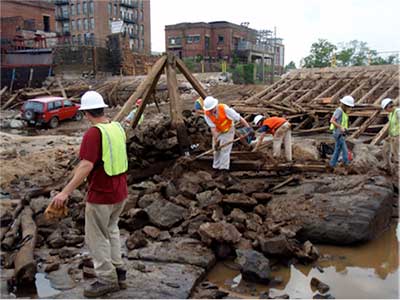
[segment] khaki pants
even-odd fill
[[[107,205],[103,204],[94,204],[86,202],[85,217],[85,240],[93,260],[95,271],[99,281],[103,283],[117,283],[117,276],[115,268],[123,266],[123,262],[121,256],[121,249],[120,234],[118,226],[119,217],[125,205],[125,201],[122,201],[116,204]]]
[[[383,152],[384,158],[386,165],[386,167],[391,167],[392,163],[395,164],[395,167],[398,168],[398,166],[400,158],[399,146],[399,142],[400,136],[395,136],[397,137],[389,137],[385,140],[383,148]]]
[[[279,158],[281,155],[281,150],[282,142],[284,142],[285,154],[286,160],[288,161],[292,161],[292,148],[290,124],[291,123],[287,122],[283,124],[275,131],[275,133],[273,137],[273,154],[274,158]]]
[[[217,169],[222,170],[222,169],[229,170],[230,166],[230,155],[232,148],[233,144],[231,144],[224,147],[218,151],[214,151],[213,169]],[[235,135],[235,129],[233,125],[230,130],[228,132],[219,134],[218,139],[220,145],[222,145],[229,142],[233,140]],[[212,145],[214,148],[214,141],[213,139],[213,145]]]

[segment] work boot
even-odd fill
[[[93,283],[88,287],[84,289],[84,296],[90,298],[97,298],[111,292],[114,292],[119,291],[119,287],[117,283],[102,283],[98,281],[96,281]]]
[[[126,289],[127,287],[126,279],[126,275],[127,271],[121,268],[116,268],[116,272],[118,277],[118,282],[120,289]]]

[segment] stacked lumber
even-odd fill
[[[291,71],[277,82],[252,96],[244,101],[240,100],[231,102],[232,106],[239,112],[246,115],[265,114],[272,116],[284,116],[294,124],[294,131],[303,134],[321,132],[329,132],[329,121],[332,114],[338,105],[340,98],[346,95],[352,95],[356,101],[356,105],[349,114],[352,137],[357,138],[363,135],[369,135],[371,143],[378,144],[387,134],[387,113],[381,110],[380,103],[383,99],[389,97],[399,102],[399,86],[398,82],[399,74],[398,66],[390,65],[384,66],[353,67],[347,68],[304,69]]]

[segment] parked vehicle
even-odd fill
[[[52,128],[56,128],[59,124],[59,122],[68,119],[73,119],[78,121],[82,120],[83,116],[82,112],[79,109],[80,105],[74,103],[70,100],[60,97],[41,97],[43,98],[31,99],[26,101],[21,108],[21,113],[22,119],[26,120],[29,125],[46,125]]]

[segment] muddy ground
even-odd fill
[[[218,261],[233,260],[245,280],[274,286],[279,280],[271,272],[295,263],[309,265],[314,263],[320,255],[315,243],[346,245],[369,241],[384,231],[394,219],[397,223],[398,202],[397,177],[391,176],[379,166],[382,160],[380,148],[357,143],[353,144],[354,160],[348,174],[334,174],[321,169],[304,171],[288,166],[274,167],[268,156],[268,146],[259,154],[250,153],[244,146],[235,145],[232,157],[233,180],[211,171],[211,156],[192,164],[180,164],[176,161],[180,155],[175,132],[171,128],[166,106],[162,108],[163,114],[158,114],[153,106],[147,112],[144,123],[130,135],[128,146],[129,158],[129,197],[120,222],[124,258],[128,271],[128,289],[107,295],[106,298],[211,298],[234,297],[203,279]],[[63,122],[58,129],[5,129],[0,134],[1,141],[0,156],[1,173],[0,179],[2,214],[2,232],[12,223],[12,210],[25,198],[32,209],[38,235],[34,254],[37,265],[37,278],[41,278],[37,291],[26,291],[13,285],[15,249],[1,252],[2,264],[1,297],[32,297],[37,292],[39,297],[64,298],[81,298],[84,287],[94,280],[92,264],[84,242],[84,186],[74,192],[68,204],[70,214],[64,220],[50,222],[44,219],[43,212],[51,198],[52,189],[62,182],[73,166],[72,162],[77,153],[83,132],[90,126],[86,121],[76,122]],[[294,164],[325,164],[327,160],[320,157],[318,146],[321,141],[329,141],[329,136],[294,137]],[[187,113],[186,124],[193,144],[199,144],[193,154],[208,150],[210,141],[209,131],[203,121]],[[316,294],[332,298],[323,282],[315,281]],[[2,112],[2,122],[17,111]],[[111,117],[117,112],[116,108],[107,112]],[[254,297],[269,298],[267,292]],[[45,193],[39,193],[42,187],[48,187]]]

